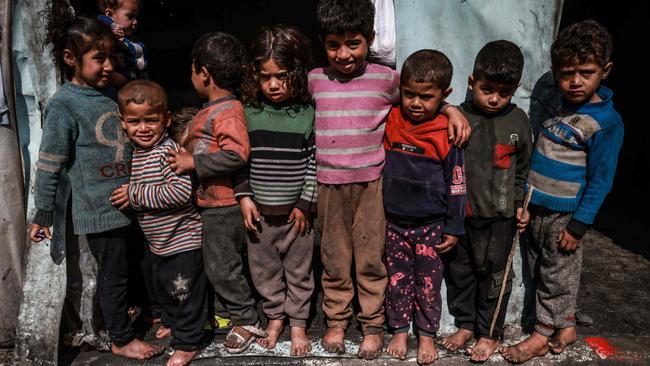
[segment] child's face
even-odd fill
[[[567,100],[572,103],[577,104],[588,102],[596,102],[600,100],[596,92],[602,80],[606,78],[611,70],[612,65],[611,61],[603,67],[596,63],[594,57],[589,57],[585,63],[580,64],[577,60],[570,64],[560,67],[559,70],[554,70],[556,82],[560,91]]]
[[[112,18],[115,23],[123,27],[125,35],[132,35],[135,31],[137,27],[137,18],[139,10],[138,4],[136,0],[123,0],[117,9],[106,9],[106,15]]]
[[[69,49],[64,50],[64,62],[75,70],[71,82],[82,86],[89,86],[95,88],[103,88],[108,85],[114,69],[112,58],[114,49],[112,44],[95,48],[83,54],[81,59],[77,59]]]
[[[517,85],[505,84],[490,81],[480,78],[475,78],[472,74],[468,79],[468,87],[473,93],[473,100],[474,104],[487,114],[497,113],[507,106],[508,106],[517,88]]]
[[[171,117],[170,113],[159,106],[152,106],[147,103],[140,104],[130,103],[121,109],[121,124],[133,144],[142,149],[147,149],[152,147],[164,136],[166,129],[171,125]]]
[[[358,70],[364,65],[369,48],[372,43],[373,39],[368,40],[360,33],[348,33],[350,32],[341,35],[333,34],[327,34],[323,40],[327,57],[330,64],[335,69],[342,74],[351,74]]]
[[[291,93],[287,85],[288,72],[285,68],[280,68],[273,59],[269,59],[269,60],[260,65],[260,70],[259,81],[262,92],[269,101],[276,103],[280,103],[286,101],[291,97]]]
[[[433,118],[438,111],[441,104],[444,100],[451,92],[451,87],[444,91],[436,85],[430,82],[422,83],[418,83],[413,81],[409,81],[401,85],[401,110],[410,121],[417,123],[427,121]]]

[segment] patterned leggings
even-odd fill
[[[388,220],[386,231],[386,262],[389,279],[386,302],[388,326],[397,332],[407,331],[412,319],[419,330],[420,334],[434,336],[438,329],[441,313],[441,304],[440,289],[443,277],[444,264],[433,246],[442,243],[443,223],[439,222],[413,227],[400,225]]]

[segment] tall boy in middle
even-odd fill
[[[443,347],[453,351],[460,349],[475,333],[478,341],[468,352],[472,361],[479,362],[485,361],[499,348],[513,274],[509,275],[506,289],[493,333],[490,329],[501,287],[508,255],[512,246],[516,219],[518,227],[523,228],[528,220],[521,214],[524,197],[524,185],[529,168],[529,162],[532,152],[532,131],[525,112],[510,102],[520,82],[524,61],[523,56],[518,46],[508,41],[500,40],[487,43],[477,54],[472,75],[468,78],[468,85],[473,95],[473,100],[462,104],[461,109],[471,123],[473,133],[465,150],[466,171],[468,184],[467,201],[466,236],[449,254],[446,268],[449,310],[454,317],[458,331],[443,340]]]
[[[321,0],[317,7],[317,17],[321,30],[321,38],[330,67],[313,69],[308,78],[309,90],[315,102],[315,124],[318,194],[318,220],[322,231],[321,256],[323,266],[322,283],[324,295],[323,309],[327,319],[327,329],[322,339],[323,348],[330,353],[345,353],[345,332],[353,312],[351,304],[355,294],[351,272],[354,264],[360,312],[356,318],[361,324],[363,340],[356,355],[361,358],[372,359],[379,357],[383,349],[384,297],[387,281],[387,273],[383,260],[385,232],[381,174],[385,156],[382,141],[385,128],[385,118],[393,104],[399,100],[399,74],[388,67],[366,62],[366,56],[374,38],[374,6],[370,0]],[[463,116],[455,129],[456,144],[468,136],[469,129]],[[455,108],[449,108],[445,114],[452,112],[460,114]]]
[[[239,89],[246,60],[246,51],[239,41],[230,34],[215,32],[206,34],[197,40],[192,51],[192,84],[199,95],[209,100],[189,124],[183,142],[183,150],[179,152],[171,151],[169,160],[176,174],[195,172],[199,183],[196,193],[196,202],[199,207],[203,224],[203,254],[205,271],[227,313],[218,315],[231,320],[233,327],[226,337],[224,348],[231,353],[243,352],[257,337],[266,337],[266,332],[261,326],[249,283],[243,273],[243,253],[245,242],[245,227],[240,215],[240,207],[234,195],[233,175],[246,166],[250,153],[250,147],[247,125],[243,107],[233,94]]]

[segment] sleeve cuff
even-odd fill
[[[464,225],[464,221],[460,223],[447,223],[444,228],[443,233],[448,234],[455,236],[461,236],[465,235]]]
[[[297,208],[302,211],[305,216],[309,219],[311,218],[312,214],[312,204],[309,202],[305,200],[300,199],[295,205],[294,207]]]
[[[567,225],[566,230],[570,232],[579,239],[581,239],[589,228],[590,226],[591,225],[572,219],[571,219]]]
[[[34,216],[32,220],[32,223],[34,223],[44,227],[51,227],[53,222],[53,212],[48,211],[44,211],[40,209],[37,209]]]

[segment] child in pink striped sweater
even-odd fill
[[[366,56],[374,38],[374,6],[370,0],[321,0],[316,11],[321,30],[321,36],[330,66],[313,70],[309,75],[309,89],[315,103],[316,156],[319,205],[318,218],[322,232],[321,255],[323,266],[322,284],[324,293],[323,309],[327,319],[327,329],[321,343],[328,353],[345,353],[345,332],[352,314],[351,302],[355,294],[351,271],[354,262],[360,313],[356,316],[362,327],[363,339],[356,356],[370,360],[380,356],[383,348],[384,296],[387,283],[387,272],[383,262],[385,229],[381,174],[384,164],[384,151],[382,143],[386,117],[392,105],[399,101],[399,73],[387,67],[366,62]],[[463,144],[469,136],[469,125],[456,108],[447,108],[445,112],[450,118],[450,136],[456,136],[454,143]]]

